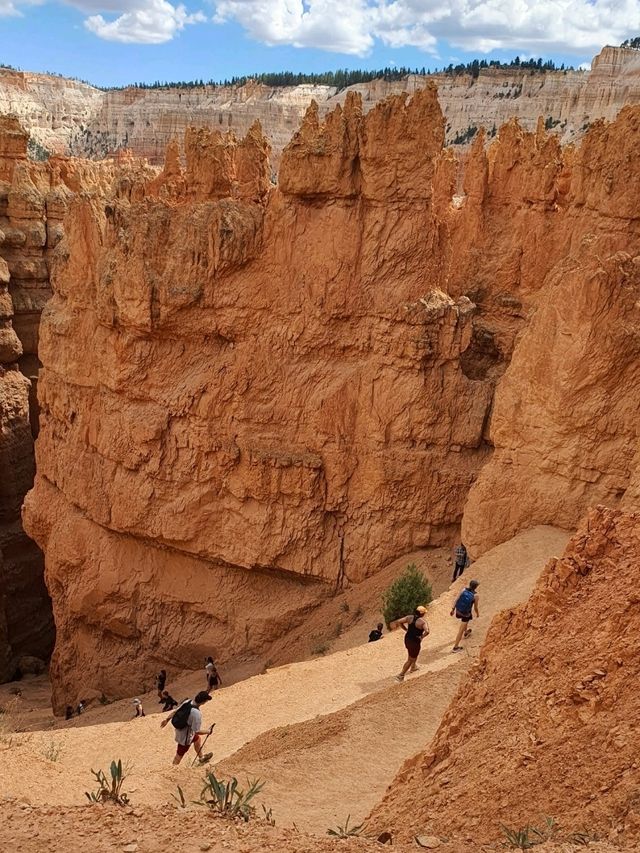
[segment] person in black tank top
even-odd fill
[[[426,613],[426,607],[420,605],[414,612],[414,614],[401,618],[390,623],[391,630],[399,626],[406,632],[404,642],[407,652],[408,657],[400,673],[396,678],[400,682],[404,680],[406,673],[417,669],[416,662],[421,650],[421,640],[430,633],[427,621],[425,617]]]

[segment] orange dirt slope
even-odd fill
[[[637,568],[640,557],[640,515],[600,507],[590,512],[560,559],[550,559],[528,603],[503,613],[493,622],[480,658],[449,709],[429,749],[406,764],[373,814],[373,824],[409,838],[415,829],[485,842],[500,837],[500,824],[520,827],[553,816],[565,833],[586,829],[613,840],[637,845],[640,835],[640,807],[637,721],[640,715],[638,680],[640,672],[640,592],[637,588]]]

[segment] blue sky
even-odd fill
[[[134,81],[218,79],[265,70],[321,71],[338,68],[377,68],[392,64],[431,68],[476,57],[509,59],[515,56],[540,56],[576,66],[589,60],[606,43],[615,44],[640,32],[640,0],[405,0],[187,0],[183,3],[169,0],[68,0],[59,3],[46,0],[0,0],[0,61],[26,70],[49,71],[85,79],[100,85],[120,85]]]

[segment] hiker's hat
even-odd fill
[[[134,698],[133,700],[133,704],[136,705],[140,705],[141,703],[140,699],[138,698]]]
[[[202,704],[206,702],[211,700],[213,698],[205,691],[200,691],[195,697],[194,701],[198,704]]]
[[[427,610],[428,609],[424,606],[421,605],[416,608],[416,610],[417,612],[423,615],[426,614]]]

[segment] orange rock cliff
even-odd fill
[[[51,258],[62,237],[64,217],[69,199],[84,185],[96,188],[112,180],[112,163],[98,164],[53,157],[46,163],[34,163],[27,158],[28,135],[13,117],[1,117],[0,122],[0,681],[13,677],[25,655],[47,661],[53,647],[54,633],[51,605],[43,579],[43,556],[34,542],[24,534],[20,517],[20,509],[25,494],[32,484],[35,471],[33,442],[38,430],[37,380],[39,371],[38,344],[40,315],[51,294],[49,275]]]
[[[411,96],[395,96],[364,115],[359,98],[352,95],[322,122],[314,105],[283,154],[278,187],[269,186],[268,145],[256,125],[241,143],[207,130],[186,133],[184,169],[173,146],[160,176],[134,165],[69,200],[64,237],[52,256],[52,292],[39,333],[41,428],[35,485],[24,505],[25,528],[43,549],[58,633],[52,667],[55,707],[60,709],[87,686],[123,695],[159,663],[185,667],[212,648],[221,659],[258,652],[337,585],[362,578],[413,547],[451,542],[460,525],[474,555],[536,521],[574,526],[591,502],[631,503],[638,487],[634,460],[638,415],[633,386],[638,297],[637,144],[640,110],[627,107],[612,125],[596,124],[579,149],[562,149],[556,137],[507,124],[487,152],[481,135],[463,163],[443,148],[445,126],[434,87]]]
[[[364,110],[371,109],[391,95],[423,88],[431,80],[438,85],[440,102],[446,119],[445,129],[447,144],[461,144],[481,128],[493,135],[504,122],[515,116],[526,129],[533,130],[540,115],[565,142],[575,142],[596,119],[613,120],[624,105],[640,104],[640,52],[635,49],[607,46],[593,59],[590,71],[532,71],[525,67],[479,69],[478,75],[437,73],[425,76],[412,74],[401,80],[377,79],[341,90],[320,84],[273,87],[250,80],[239,86],[214,85],[142,88],[132,87],[104,91],[84,83],[56,76],[0,68],[0,112],[16,115],[31,135],[34,153],[40,157],[44,152],[71,153],[85,157],[104,157],[124,146],[153,163],[162,163],[167,144],[193,124],[244,135],[256,119],[260,121],[271,144],[274,169],[311,100],[316,99],[322,116],[355,92],[362,96]]]

